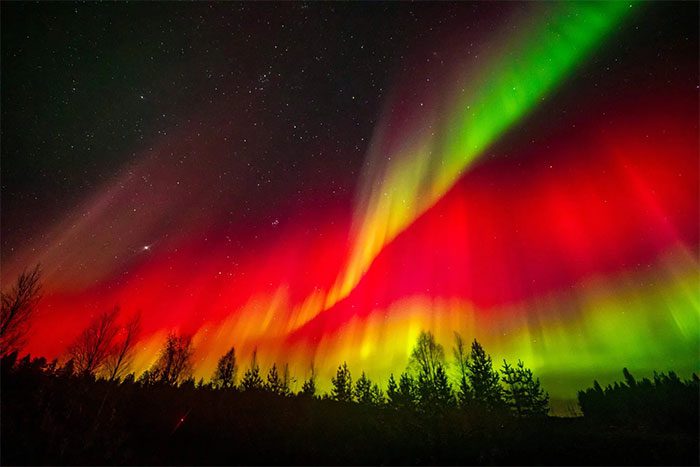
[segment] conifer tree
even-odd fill
[[[280,377],[275,363],[273,363],[267,375],[267,381],[265,385],[266,389],[274,394],[280,395],[284,395],[284,385],[282,380]]]
[[[385,400],[383,391],[377,383],[373,383],[370,394],[371,403],[374,405],[380,405],[384,404]]]
[[[360,403],[367,404],[372,404],[372,383],[363,370],[360,378],[356,381],[355,386],[354,392],[355,400]]]
[[[410,374],[403,372],[400,377],[397,398],[398,396],[398,405],[404,408],[414,407],[417,401],[417,393],[416,382]]]
[[[443,365],[438,365],[435,369],[435,377],[431,380],[426,373],[419,374],[417,388],[418,386],[418,394],[419,404],[422,410],[427,411],[434,410],[438,410],[452,405],[454,400],[451,385],[449,382]]]
[[[259,366],[257,362],[257,353],[258,352],[254,351],[251,361],[251,366],[246,371],[241,382],[241,389],[245,391],[255,391],[263,389],[264,383],[260,375],[260,371]]]
[[[504,359],[504,363],[501,371],[503,375],[503,381],[505,385],[504,394],[504,398],[506,403],[516,415],[521,416],[524,414],[525,396],[525,389],[521,378],[521,374]]]
[[[448,379],[444,366],[441,365],[437,367],[436,372],[435,380],[433,384],[434,390],[434,396],[436,404],[441,407],[448,407],[454,405],[455,401],[451,385]]]
[[[353,397],[353,387],[351,374],[346,362],[337,368],[336,376],[332,378],[332,383],[331,398],[340,401],[352,401]]]
[[[547,393],[541,388],[539,379],[535,379],[531,370],[524,367],[524,364],[520,359],[515,367],[509,365],[505,359],[502,370],[503,376],[503,380],[505,384],[504,397],[506,404],[519,416],[543,416],[547,414],[549,397]]]
[[[316,379],[315,368],[312,363],[311,368],[310,377],[303,382],[301,390],[299,394],[306,397],[315,397],[316,393],[316,385],[315,381]]]
[[[470,357],[466,365],[468,371],[467,375],[471,389],[471,394],[473,398],[474,402],[490,410],[497,408],[503,405],[502,394],[502,389],[499,383],[500,378],[497,371],[493,370],[492,359],[486,352],[476,339],[472,342]]]
[[[527,411],[529,416],[546,416],[549,411],[549,395],[541,386],[539,378],[534,378],[531,370],[526,368],[523,377],[527,398]]]
[[[282,378],[281,393],[282,395],[287,396],[291,395],[292,391],[291,390],[291,384],[295,384],[296,380],[294,377],[290,376],[289,365],[285,363],[282,374]]]
[[[393,373],[391,373],[388,380],[387,389],[387,399],[390,405],[397,405],[399,398],[399,393],[398,386],[395,380]]]

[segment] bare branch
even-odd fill
[[[114,345],[106,359],[104,365],[106,372],[107,378],[112,381],[120,378],[129,371],[133,359],[134,349],[140,329],[141,315],[137,312],[125,325],[121,327],[118,334],[122,336],[121,341]]]
[[[18,350],[24,343],[30,320],[36,309],[37,304],[41,297],[41,269],[38,263],[33,269],[23,271],[17,279],[16,283],[7,293],[3,292],[1,296],[0,325],[0,354],[5,354],[14,350]]]
[[[109,354],[112,347],[112,343],[117,333],[116,319],[120,309],[116,306],[112,309],[104,312],[95,318],[92,322],[81,334],[69,349],[69,355],[74,360],[76,369],[78,373],[89,374],[95,374],[104,364]]]

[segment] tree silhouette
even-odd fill
[[[14,367],[17,361],[18,356],[18,352],[19,351],[15,350],[11,352],[0,356],[0,369],[2,372],[2,374],[6,374],[10,372]]]
[[[253,353],[251,360],[251,366],[246,371],[241,382],[241,389],[245,391],[258,391],[264,388],[264,383],[260,375],[260,370],[259,366],[257,362],[257,353],[256,349]]]
[[[363,370],[361,376],[357,380],[355,384],[354,392],[355,400],[361,403],[370,404],[372,401],[371,395],[372,383]]]
[[[73,359],[69,359],[65,364],[56,371],[56,374],[60,377],[65,378],[69,378],[75,375],[75,364]]]
[[[36,309],[37,304],[41,296],[41,268],[38,264],[32,269],[23,271],[9,291],[0,293],[0,356],[15,350],[19,350],[24,343],[30,320]]]
[[[410,357],[409,366],[417,374],[416,381],[416,394],[418,403],[423,409],[428,410],[443,406],[450,405],[453,398],[450,384],[447,378],[444,363],[444,348],[437,343],[432,333],[423,331],[419,336]]]
[[[459,377],[457,391],[457,401],[461,407],[467,407],[471,404],[473,397],[469,383],[469,371],[468,364],[469,356],[466,350],[464,342],[460,334],[455,331],[455,346],[453,350],[454,357],[456,361],[459,373]]]
[[[315,397],[316,393],[316,373],[315,368],[312,362],[310,369],[310,374],[308,378],[302,383],[302,387],[299,395],[310,398]]]
[[[120,378],[128,372],[132,362],[134,350],[140,328],[140,313],[136,313],[118,332],[119,336],[121,333],[121,340],[115,345],[110,350],[104,364],[108,378],[111,382]]]
[[[475,338],[472,344],[470,357],[467,363],[468,375],[469,384],[471,388],[473,399],[476,403],[488,409],[494,409],[503,405],[502,396],[502,388],[499,383],[500,378],[497,372],[493,370],[492,360]]]
[[[406,372],[403,372],[400,377],[398,391],[398,401],[401,406],[406,408],[415,406],[418,398],[417,390],[415,381],[411,375]]]
[[[85,330],[81,333],[74,343],[70,347],[68,351],[70,357],[74,360],[76,371],[80,374],[89,374],[93,375],[104,365],[112,350],[112,343],[118,331],[116,323],[116,319],[120,309],[116,305],[113,309],[106,311],[95,317]]]
[[[267,377],[267,381],[265,385],[266,389],[271,392],[278,395],[286,395],[288,391],[288,386],[280,376],[275,363],[274,362],[268,373]]]
[[[435,393],[435,400],[438,405],[442,407],[451,406],[455,403],[454,396],[451,385],[448,379],[444,366],[440,365],[437,369],[434,383]]]
[[[390,375],[387,388],[387,402],[391,405],[401,409],[408,409],[414,407],[417,402],[417,390],[415,382],[411,375],[405,372],[400,375],[399,383],[397,384],[393,374]]]
[[[597,381],[593,381],[593,387],[579,392],[578,398],[581,409],[585,417],[595,421],[617,425],[671,428],[685,430],[698,427],[698,413],[700,413],[700,378],[695,374],[687,381],[681,380],[675,372],[671,371],[667,374],[654,372],[652,380],[644,378],[638,382],[625,367],[623,374],[625,379],[624,383],[616,382],[603,388]]]
[[[436,342],[435,338],[431,332],[422,331],[418,337],[416,344],[412,351],[409,362],[409,367],[411,367],[417,375],[423,375],[423,378],[432,384],[435,379],[438,367],[442,365],[444,361],[444,350],[442,346]]]
[[[152,371],[151,369],[147,369],[141,374],[137,380],[137,382],[143,386],[147,386],[157,383],[156,376]]]
[[[187,379],[191,376],[192,364],[192,359],[194,351],[192,343],[191,336],[178,336],[172,333],[168,336],[165,344],[155,364],[150,370],[150,377],[152,381],[163,384],[175,386]]]
[[[353,387],[351,374],[346,362],[345,362],[340,366],[338,368],[335,377],[333,377],[331,381],[332,383],[331,398],[340,401],[353,401]]]
[[[399,396],[398,385],[395,380],[393,373],[391,373],[388,380],[387,387],[387,400],[389,404],[394,405],[398,405]]]
[[[212,382],[216,387],[224,389],[230,389],[235,388],[235,384],[237,371],[237,366],[235,348],[231,346],[231,349],[222,356],[218,361],[216,370]]]
[[[524,364],[520,359],[515,367],[509,365],[505,359],[502,370],[505,387],[503,395],[506,403],[518,416],[542,416],[546,415],[549,409],[548,407],[549,395],[541,388],[539,378],[535,379],[531,370],[524,367]]]
[[[451,385],[449,382],[443,365],[439,364],[435,370],[435,376],[431,381],[427,374],[422,372],[419,374],[417,388],[419,406],[424,410],[436,410],[453,405],[454,401]]]
[[[524,423],[506,412],[484,413],[476,404],[463,411],[451,410],[456,401],[443,364],[437,364],[432,382],[423,371],[415,381],[408,372],[389,378],[387,393],[392,410],[384,410],[381,388],[363,372],[352,387],[354,403],[333,403],[324,399],[272,397],[256,392],[240,396],[183,375],[172,387],[146,387],[163,375],[162,366],[152,367],[143,378],[143,384],[135,384],[132,372],[119,383],[73,376],[70,361],[63,369],[43,358],[17,358],[16,351],[0,359],[2,385],[2,463],[9,465],[42,463],[81,465],[152,464],[156,460],[171,463],[216,464],[235,463],[286,464],[290,459],[313,464],[328,458],[334,464],[456,464],[569,463],[583,459],[591,464],[645,463],[696,464],[699,378],[684,382],[674,372],[654,374],[654,378],[636,378],[623,369],[624,380],[602,389],[599,384],[579,394],[585,419],[561,421],[546,417],[546,395],[522,361],[512,365],[503,360],[504,398],[514,415],[539,418]],[[285,394],[285,381],[290,381],[288,366],[274,365],[270,368],[268,382],[276,394]],[[347,396],[334,398],[349,401],[350,372],[344,362],[333,381]],[[250,375],[258,374],[256,388],[262,387],[255,354]],[[309,443],[297,450],[299,438]],[[606,449],[613,437],[615,450]],[[303,388],[308,396],[315,391]]]
[[[371,391],[371,403],[375,405],[380,405],[384,404],[385,400],[384,393],[380,387],[377,383],[373,383]]]
[[[384,399],[383,393],[378,384],[372,382],[366,375],[363,370],[361,377],[357,381],[355,385],[354,394],[355,398],[359,403],[371,405],[378,405],[383,403]]]
[[[179,384],[179,387],[192,390],[196,388],[196,384],[195,380],[193,376],[190,376],[186,378]]]
[[[292,393],[291,386],[296,383],[296,379],[290,375],[288,362],[284,364],[282,375],[282,395],[286,396],[290,396]]]
[[[133,372],[129,373],[122,379],[121,383],[124,387],[125,386],[133,385],[135,381],[135,375]]]

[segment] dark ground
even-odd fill
[[[137,383],[118,384],[84,378],[47,375],[43,372],[4,373],[2,383],[2,465],[65,464],[87,465],[120,464],[251,465],[380,464],[423,465],[519,464],[576,465],[698,465],[698,425],[656,428],[633,423],[617,426],[599,420],[582,417],[570,418],[517,419],[509,415],[452,409],[428,413],[385,406],[378,407],[295,396],[281,397],[266,393],[237,393],[207,388],[158,386],[143,387]]]

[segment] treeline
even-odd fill
[[[629,413],[625,423],[610,422],[602,408],[617,404],[614,388],[597,405],[600,417],[591,415],[587,405],[585,417],[568,419],[540,416],[517,416],[512,407],[490,409],[473,401],[471,406],[462,406],[456,397],[447,403],[435,402],[436,396],[429,396],[427,404],[420,397],[421,384],[406,372],[399,379],[394,390],[377,397],[378,386],[361,376],[354,382],[343,364],[335,378],[332,393],[318,398],[302,391],[295,394],[284,387],[284,371],[278,372],[278,378],[251,377],[257,382],[254,389],[233,388],[185,379],[181,384],[139,381],[127,376],[120,381],[74,373],[69,366],[27,356],[16,361],[14,353],[0,359],[1,403],[0,464],[5,465],[102,465],[115,464],[138,465],[292,465],[371,465],[578,464],[698,465],[697,405],[697,379],[678,383],[688,388],[674,404],[687,404],[686,417],[695,417],[695,423],[681,426],[638,424],[634,413]]]
[[[543,416],[547,414],[549,397],[531,371],[520,361],[513,365],[504,360],[501,369],[494,369],[491,358],[476,340],[467,349],[461,336],[455,332],[454,360],[459,379],[454,383],[449,380],[444,349],[429,332],[422,332],[419,336],[406,371],[396,377],[392,374],[383,389],[363,372],[355,382],[346,362],[341,364],[332,380],[331,394],[322,396],[337,400],[377,405],[388,404],[402,408],[419,408],[423,410],[438,410],[450,407],[484,410],[509,410],[519,416]],[[110,381],[135,380],[137,375],[130,372],[140,328],[140,314],[136,314],[124,322],[119,322],[120,310],[117,306],[94,317],[68,349],[66,361],[59,370],[62,374],[103,378]],[[265,391],[284,396],[292,395],[292,382],[296,380],[290,375],[288,365],[272,364],[265,378],[259,366],[255,352],[239,383],[236,351],[233,346],[218,362],[216,371],[208,384],[202,379],[197,385],[240,391]],[[2,356],[19,347],[30,317],[40,297],[40,270],[39,266],[21,274],[12,288],[2,295]],[[153,366],[138,376],[138,383],[142,385],[196,385],[192,375],[194,348],[191,336],[169,334]],[[310,397],[316,396],[316,375],[312,364],[310,377],[303,382],[300,394]],[[6,339],[6,329],[14,329],[11,339]],[[46,367],[56,370],[59,361],[54,361]],[[17,360],[16,349],[10,360]]]
[[[625,381],[603,388],[597,383],[578,394],[584,417],[572,419],[548,417],[548,395],[522,361],[497,366],[476,339],[469,345],[456,333],[450,362],[431,332],[420,333],[403,373],[391,376],[383,387],[363,372],[353,375],[346,362],[339,365],[327,394],[318,394],[316,370],[311,365],[309,378],[297,382],[286,365],[273,364],[266,372],[261,369],[255,352],[242,370],[234,347],[221,356],[210,380],[192,378],[194,348],[191,337],[169,334],[154,364],[138,377],[131,368],[140,326],[138,313],[121,322],[116,308],[96,316],[70,347],[62,362],[17,353],[40,293],[39,268],[24,273],[2,299],[0,378],[1,418],[0,461],[3,465],[28,464],[256,464],[327,464],[698,464],[698,377],[685,382],[672,372],[637,381],[624,369]]]
[[[447,374],[444,350],[430,332],[421,332],[411,355],[407,369],[396,378],[391,374],[385,389],[373,382],[364,371],[355,381],[346,362],[340,365],[332,378],[330,394],[317,394],[316,373],[312,364],[310,377],[303,381],[299,392],[292,390],[296,379],[290,375],[288,365],[278,366],[274,362],[264,376],[254,351],[250,364],[238,383],[238,364],[234,347],[219,359],[215,372],[208,383],[201,379],[197,383],[191,375],[193,348],[190,338],[169,334],[155,364],[138,377],[133,372],[124,376],[123,383],[143,386],[166,386],[221,390],[235,392],[263,392],[286,397],[294,396],[311,397],[378,406],[386,405],[401,409],[432,411],[459,408],[470,410],[511,412],[515,415],[541,417],[547,414],[549,397],[531,371],[520,361],[514,366],[505,361],[499,371],[493,367],[492,358],[475,339],[467,352],[460,334],[455,333],[454,355],[459,372],[459,383],[454,387]],[[2,357],[2,365],[9,371],[31,368],[55,376],[122,381],[119,375],[126,368],[118,362],[125,355],[123,341],[117,346],[118,352],[97,358],[98,347],[109,340],[102,336],[113,310],[109,315],[101,315],[83,334],[71,348],[72,358],[61,366],[57,359],[48,364],[44,358],[32,359],[28,354],[18,362],[16,351]]]
[[[355,381],[346,362],[341,363],[331,381],[332,388],[329,394],[317,394],[316,373],[312,363],[309,377],[303,381],[299,391],[294,390],[296,379],[290,374],[288,365],[273,364],[265,375],[260,367],[254,351],[249,365],[238,380],[239,364],[235,347],[231,347],[219,360],[215,371],[208,382],[201,378],[197,383],[192,377],[194,348],[191,336],[169,334],[154,364],[139,376],[130,371],[140,330],[140,314],[136,313],[125,321],[120,321],[120,310],[116,306],[95,317],[68,348],[64,364],[25,357],[20,366],[32,365],[49,374],[97,378],[146,386],[160,385],[205,388],[239,392],[266,392],[282,396],[322,397],[338,401],[428,411],[456,408],[488,412],[505,411],[520,417],[539,417],[547,415],[549,398],[539,381],[520,359],[514,365],[504,360],[501,368],[494,368],[491,357],[476,339],[468,348],[461,336],[455,332],[452,364],[458,379],[451,381],[448,375],[445,351],[430,332],[421,332],[411,354],[406,370],[397,376],[390,374],[386,388],[374,383],[363,370]],[[625,382],[610,385],[603,389],[596,380],[593,387],[578,392],[578,401],[584,416],[617,424],[641,423],[656,426],[686,426],[694,420],[686,408],[698,406],[698,378],[694,373],[691,381],[682,381],[674,372],[654,374],[653,381],[645,378],[639,382],[624,368]],[[14,368],[32,316],[41,297],[41,269],[38,265],[21,273],[12,287],[2,293],[0,320],[0,354],[5,368]]]
[[[654,372],[653,379],[644,378],[639,381],[625,368],[623,372],[625,382],[616,382],[603,388],[595,380],[592,387],[578,392],[578,401],[584,416],[593,420],[621,426],[635,426],[641,428],[664,430],[685,430],[690,431],[698,429],[700,409],[700,380],[694,372],[690,380],[683,380],[672,370],[668,374]]]

